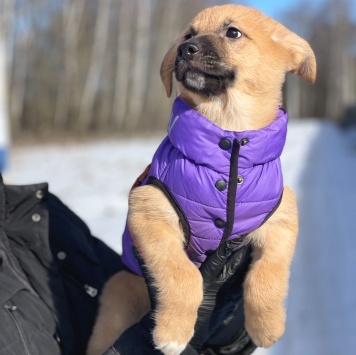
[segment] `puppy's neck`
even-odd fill
[[[257,130],[267,126],[275,119],[281,99],[281,94],[275,96],[269,95],[262,95],[259,97],[253,97],[240,92],[235,89],[230,89],[223,95],[206,99],[197,94],[181,92],[182,99],[207,118],[222,129],[233,131]]]

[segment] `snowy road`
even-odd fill
[[[287,330],[281,341],[268,350],[257,350],[257,355],[355,355],[354,341],[356,334],[356,167],[356,131],[342,132],[332,125],[313,121],[290,123],[286,147],[282,158],[285,180],[297,193],[300,213],[300,233],[292,269],[288,306]],[[126,215],[128,190],[135,179],[149,162],[161,137],[144,140],[115,141],[57,145],[15,147],[12,151],[10,170],[5,174],[5,180],[14,184],[26,184],[44,181],[50,182],[50,190],[55,193],[87,222],[94,235],[103,239],[118,252],[121,248],[120,239]]]

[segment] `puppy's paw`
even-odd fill
[[[192,337],[194,332],[194,324],[190,327],[185,327],[185,329],[182,328],[181,323],[173,323],[168,324],[166,322],[165,326],[160,326],[158,322],[158,324],[153,331],[153,340],[157,349],[158,349],[166,355],[177,355],[181,354],[186,347],[188,343]],[[171,327],[170,324],[179,324],[179,326]]]
[[[176,342],[166,343],[157,343],[155,340],[156,349],[160,350],[163,354],[168,355],[179,355],[183,352],[187,345],[188,344],[183,344],[183,345]]]
[[[283,307],[278,307],[272,311],[266,312],[258,312],[245,309],[245,326],[246,330],[250,336],[256,346],[266,348],[270,347],[281,338],[284,333],[285,327],[285,311]]]

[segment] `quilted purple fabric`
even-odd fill
[[[184,213],[189,224],[190,236],[186,251],[189,258],[198,268],[205,259],[207,253],[216,249],[221,241],[227,216],[228,196],[232,145],[235,139],[239,142],[237,181],[237,187],[233,225],[228,240],[233,239],[249,233],[259,227],[279,202],[283,191],[283,182],[280,158],[286,139],[288,115],[284,109],[279,108],[276,119],[268,126],[261,129],[239,132],[227,131],[220,128],[192,108],[179,97],[174,102],[168,129],[168,135],[162,142],[155,153],[147,178],[142,184],[146,184],[149,177],[155,177],[167,187]],[[132,239],[126,226],[123,237],[123,262],[132,271],[141,275],[141,270],[131,250]]]

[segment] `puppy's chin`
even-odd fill
[[[187,90],[192,91],[196,93],[200,93],[204,94],[207,88],[207,81],[205,75],[202,73],[190,71],[189,71],[184,74],[184,75],[182,79],[182,83]]]
[[[222,69],[213,74],[210,69],[208,73],[201,70],[193,67],[189,65],[184,61],[180,61],[179,63],[176,63],[175,70],[175,74],[177,81],[181,83],[185,89],[193,93],[206,97],[217,96],[225,93],[228,88],[232,85],[235,80],[235,71],[230,69]]]

